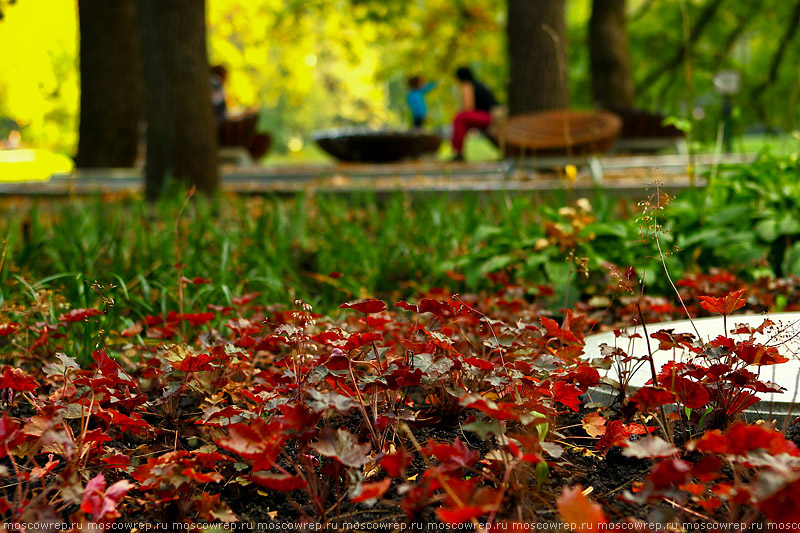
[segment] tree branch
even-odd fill
[[[629,22],[634,22],[646,14],[655,3],[655,0],[647,0],[634,12],[629,16]]]
[[[749,13],[741,17],[738,24],[725,40],[720,50],[716,55],[712,73],[718,70],[730,55],[734,45],[752,20],[752,13]]]
[[[646,91],[657,81],[664,75],[672,72],[681,65],[684,56],[687,52],[687,48],[686,44],[682,42],[678,50],[674,56],[664,64],[651,71],[638,86],[642,92]],[[720,6],[725,0],[710,0],[700,14],[690,32],[688,43],[689,47],[696,42],[713,19],[716,12]]]
[[[777,80],[778,70],[788,47],[798,30],[798,24],[800,24],[800,0],[795,5],[779,45],[772,59],[768,78],[760,83],[753,91],[753,95],[760,95],[766,88]]]
[[[762,122],[766,122],[766,111],[762,97],[767,88],[777,80],[778,72],[786,51],[789,45],[797,32],[797,27],[800,22],[800,0],[794,5],[794,7],[781,40],[773,56],[771,63],[768,77],[756,86],[751,93],[751,100]]]

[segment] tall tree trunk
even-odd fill
[[[508,0],[508,12],[507,31],[510,79],[509,90],[509,114],[514,115],[527,112],[568,107],[567,52],[565,10],[565,0]]]
[[[139,138],[139,127],[143,114],[143,107],[136,0],[79,0],[80,40],[80,77],[81,81],[79,143],[76,163],[78,167],[129,167],[135,163]]]
[[[589,38],[593,97],[596,105],[605,108],[633,108],[635,97],[629,49],[629,41],[626,26],[626,0],[593,0],[589,29]]]
[[[171,177],[195,186],[201,191],[210,193],[217,189],[219,183],[216,127],[211,98],[210,79],[206,45],[205,0],[140,0],[140,12],[147,124],[147,157],[145,174],[146,196],[151,200],[161,193],[166,178]]]

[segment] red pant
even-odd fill
[[[476,111],[462,112],[458,113],[455,118],[453,123],[452,140],[452,146],[457,154],[462,154],[464,140],[469,130],[473,128],[484,130],[488,127],[491,121],[491,115],[488,111],[484,111],[474,110]]]

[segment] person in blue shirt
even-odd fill
[[[434,82],[429,82],[423,85],[423,79],[419,76],[412,76],[407,81],[409,89],[407,96],[407,102],[412,112],[413,126],[416,128],[422,127],[426,119],[427,113],[427,108],[425,100],[425,95],[436,86]]]

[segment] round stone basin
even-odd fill
[[[782,364],[758,366],[752,365],[747,369],[758,375],[761,381],[773,382],[787,390],[782,393],[756,393],[761,400],[747,411],[753,414],[778,414],[790,412],[791,405],[798,397],[797,389],[800,378],[800,312],[751,315],[735,315],[727,318],[728,333],[740,324],[755,328],[759,326],[768,318],[776,324],[765,329],[763,334],[754,334],[754,342],[777,347],[780,354],[790,360]],[[620,348],[629,355],[637,358],[648,355],[647,343],[641,325],[624,329],[627,334],[638,333],[642,338],[616,337],[612,331],[586,337],[585,357],[591,359],[601,357],[601,344]],[[647,331],[650,335],[660,330],[674,330],[674,334],[689,333],[700,337],[706,342],[725,334],[722,317],[712,317],[693,320],[694,325],[688,320],[647,324]],[[688,362],[693,355],[687,349],[659,350],[659,341],[649,339],[657,371],[669,361]],[[643,386],[652,377],[649,365],[645,363],[637,368],[631,377],[630,384],[635,387]],[[750,335],[727,334],[734,340],[746,340]],[[617,379],[616,371],[613,367],[607,371],[608,378]],[[597,391],[605,396],[608,387]],[[800,414],[800,407],[791,411]]]
[[[436,133],[419,129],[411,130],[355,128],[344,128],[317,132],[313,137],[319,146],[328,153],[341,161],[384,163],[436,153],[441,143],[441,137]]]

